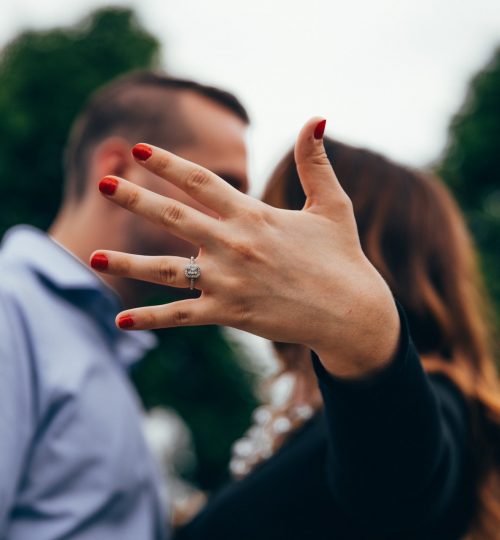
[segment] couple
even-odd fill
[[[244,137],[249,118],[237,98],[221,90],[149,72],[124,77],[96,93],[74,124],[66,155],[67,181],[64,204],[48,234],[21,225],[7,232],[0,253],[0,478],[0,535],[8,540],[107,539],[318,539],[425,539],[494,538],[500,528],[499,456],[500,392],[488,341],[481,289],[468,234],[454,201],[436,178],[401,167],[380,156],[324,138],[325,120],[316,117],[305,124],[294,147],[276,168],[261,202],[249,197]],[[232,467],[237,479],[213,497],[193,520],[173,533],[168,525],[154,467],[141,434],[139,406],[125,372],[155,344],[150,328],[207,324],[229,325],[272,339],[284,370],[295,376],[294,390],[282,410],[260,409],[256,425],[236,448]],[[163,306],[140,307],[156,286],[179,288],[179,301]]]

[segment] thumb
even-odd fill
[[[307,199],[305,209],[315,206],[329,205],[336,199],[345,197],[345,193],[341,187],[326,154],[323,142],[323,136],[327,120],[316,117],[308,121],[301,130],[297,139],[294,152],[298,174]]]

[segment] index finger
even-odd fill
[[[170,182],[199,202],[223,216],[229,216],[236,213],[245,205],[247,196],[241,193],[218,176],[207,169],[182,158],[172,153],[157,147],[142,143],[133,146],[132,153],[137,162],[155,174]]]

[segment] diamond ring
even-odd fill
[[[199,278],[201,274],[201,269],[199,265],[195,262],[195,258],[191,255],[190,261],[185,267],[184,271],[185,275],[190,281],[190,290],[194,289],[195,280]]]

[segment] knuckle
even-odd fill
[[[331,168],[331,163],[326,153],[323,149],[315,149],[313,152],[299,157],[297,165],[299,168],[310,167],[310,166],[319,167],[324,168],[322,167]]]
[[[157,278],[160,283],[171,284],[175,284],[177,280],[177,273],[176,269],[166,262],[160,262],[158,266],[157,273]]]
[[[149,311],[145,314],[144,318],[145,328],[155,328],[158,326],[157,322],[157,318],[154,312],[153,311]]]
[[[209,184],[210,180],[209,174],[203,169],[199,168],[195,168],[189,172],[186,178],[185,183],[186,188],[190,191],[198,191],[203,188]]]
[[[253,226],[262,226],[268,223],[268,217],[266,212],[262,208],[258,207],[251,207],[246,210],[246,218],[250,221]]]
[[[180,206],[174,203],[165,206],[161,209],[160,214],[160,222],[165,225],[170,225],[179,223],[182,219],[183,215],[183,212]]]
[[[121,257],[116,261],[115,266],[117,273],[122,275],[126,275],[130,274],[131,270],[131,263],[129,259],[125,257]]]
[[[343,194],[339,196],[336,202],[336,205],[337,209],[348,212],[353,210],[353,206],[352,201],[347,195],[347,194],[343,193]]]
[[[170,156],[165,154],[161,154],[160,156],[155,159],[157,159],[156,164],[156,172],[161,176],[167,172],[171,164],[171,160]]]
[[[251,324],[252,312],[250,307],[249,302],[242,299],[236,303],[235,310],[235,317],[238,322],[239,326],[246,326]]]
[[[230,243],[230,248],[235,254],[241,258],[246,262],[254,261],[258,259],[256,251],[253,245],[247,241],[243,240],[238,240]]]
[[[326,166],[330,167],[331,165],[330,161],[326,152],[322,144],[320,147],[315,148],[315,150],[311,153],[310,158],[311,162],[321,166]]]
[[[138,205],[140,197],[139,191],[136,189],[131,189],[129,193],[126,202],[126,207],[129,209],[134,209]]]
[[[309,163],[312,165],[319,167],[326,168],[329,170],[331,166],[331,164],[327,156],[324,152],[310,156]]]
[[[185,325],[189,323],[191,318],[189,313],[188,312],[184,310],[178,309],[173,314],[173,323],[178,326]]]

